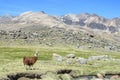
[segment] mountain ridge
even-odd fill
[[[93,49],[96,48],[102,48],[112,50],[120,51],[120,27],[120,22],[119,24],[120,19],[119,18],[107,19],[103,17],[99,16],[95,14],[87,14],[89,13],[81,14],[68,14],[61,16],[55,16],[49,15],[44,12],[25,12],[15,17],[10,15],[2,16],[0,18],[0,40],[1,46],[10,45],[38,45],[57,46],[73,46],[79,48],[85,48],[85,47]]]
[[[90,28],[88,29],[95,31],[93,30],[98,30],[103,31],[107,33],[116,33],[120,31],[120,18],[115,18],[109,19],[99,16],[96,14],[83,13],[81,14],[68,14],[61,16],[55,16],[49,15],[42,11],[43,12],[29,12],[31,11],[22,13],[18,16],[14,17],[9,15],[5,15],[0,17],[0,23],[3,24],[16,24],[20,25],[22,24],[26,25],[33,24],[39,24],[45,26],[53,27],[55,26],[65,28],[75,28],[76,26],[82,28],[80,27],[87,29],[85,28]]]

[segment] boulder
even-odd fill
[[[102,74],[98,73],[97,72],[97,77],[100,79],[104,79],[104,76]]]
[[[64,74],[60,76],[62,80],[73,80],[73,78],[68,74]]]
[[[88,61],[99,60],[108,60],[108,55],[101,55],[99,56],[90,56],[88,59]]]
[[[53,56],[53,60],[61,62],[63,61],[63,57],[58,54],[54,53]]]
[[[80,57],[79,56],[76,60],[77,63],[82,64],[86,64],[87,63],[87,59]]]
[[[75,58],[75,54],[69,54],[65,56],[67,57],[65,58]]]
[[[110,79],[112,80],[113,79],[114,80],[118,80],[119,79],[119,75],[112,75]]]
[[[73,62],[73,60],[71,59],[65,59],[66,64],[72,64]]]

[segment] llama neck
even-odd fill
[[[38,53],[35,53],[34,56],[37,57],[38,57]]]
[[[38,56],[37,51],[34,55],[35,62],[38,58]]]

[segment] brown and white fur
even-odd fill
[[[26,57],[26,55],[23,59],[23,64],[29,66],[29,68],[34,65],[38,58],[38,52],[36,52],[33,57]]]

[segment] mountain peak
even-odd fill
[[[78,28],[86,29],[86,28],[94,31],[97,30],[101,30],[107,32],[105,31],[110,32],[115,32],[120,31],[120,18],[107,19],[96,14],[83,13],[81,14],[67,14],[63,16],[54,16],[46,14],[44,11],[38,12],[27,11],[27,12],[22,13],[18,16],[16,17],[12,17],[9,15],[5,15],[4,17],[0,17],[0,23],[4,23],[5,24],[9,23],[10,25],[10,23],[13,24],[13,23],[20,24],[28,25],[30,24],[34,25],[32,24],[36,25],[37,24],[44,26],[48,26],[53,27],[55,26],[60,27],[65,27],[65,29],[67,25],[67,28],[71,28],[74,29],[72,28],[80,29]]]
[[[24,12],[20,14],[20,16],[24,16],[31,15],[35,15],[38,14],[36,15],[45,14],[45,12],[44,11],[38,12],[26,11],[28,12]]]

